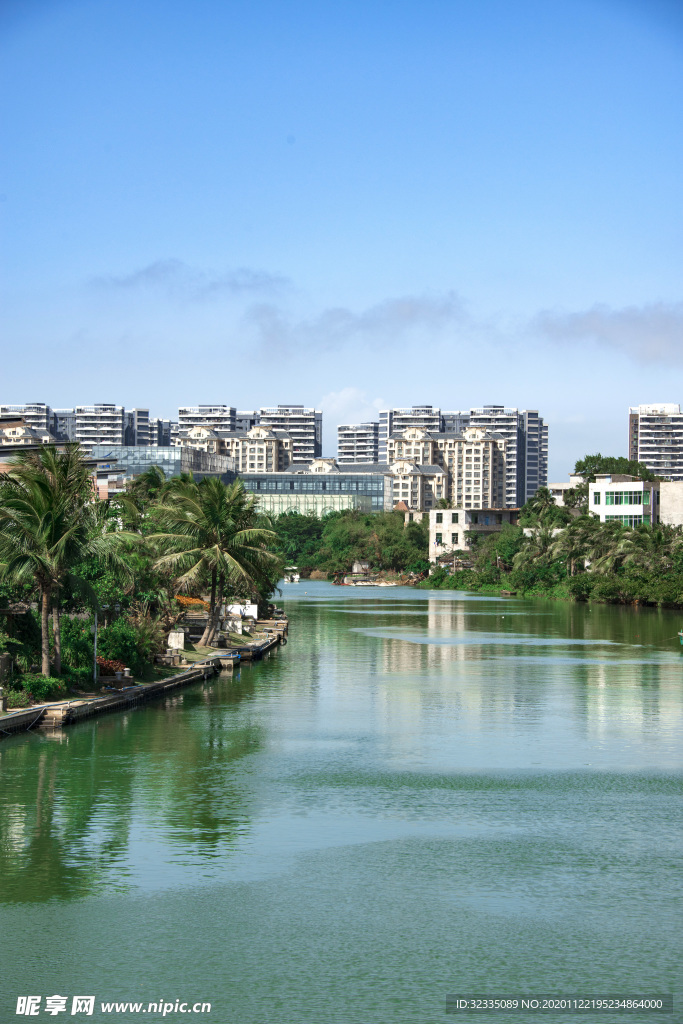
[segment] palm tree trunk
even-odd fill
[[[50,676],[49,624],[50,606],[51,592],[49,587],[43,587],[41,591],[41,643],[42,663],[41,670],[43,675],[47,677]]]
[[[225,577],[224,573],[220,573],[218,579],[218,587],[214,614],[210,621],[210,634],[207,642],[207,646],[213,643],[218,626],[220,615],[220,610],[223,602],[225,583]]]
[[[54,650],[54,672],[57,676],[61,675],[61,634],[60,609],[58,599],[54,602],[52,612],[53,628]]]
[[[208,646],[213,631],[212,626],[214,620],[216,604],[216,593],[217,573],[216,569],[212,569],[212,576],[210,605],[207,623],[204,632],[200,641],[200,646]]]

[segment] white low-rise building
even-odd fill
[[[547,486],[554,499],[557,506],[562,507],[565,505],[565,496],[567,491],[573,490],[580,485],[584,483],[585,478],[581,474],[570,473],[568,481],[549,483]]]
[[[473,509],[462,507],[447,509],[438,509],[429,511],[429,558],[433,563],[441,556],[453,553],[469,553],[475,544],[475,535],[488,535],[499,532],[507,525],[517,525],[519,509],[507,508]],[[405,513],[406,522],[412,521],[416,518],[414,514]]]
[[[622,474],[597,474],[595,482],[589,484],[589,512],[604,522],[617,521],[628,526],[651,525],[659,521],[660,481],[646,481],[633,476]]]

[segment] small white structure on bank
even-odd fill
[[[622,474],[597,474],[595,482],[589,484],[589,512],[604,522],[616,521],[631,527],[643,524],[650,525],[657,523],[660,518],[660,481],[645,481],[633,476]]]

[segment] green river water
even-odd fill
[[[444,592],[339,588],[323,582],[283,586],[290,642],[262,661],[123,714],[104,716],[58,733],[8,737],[0,742],[1,909],[0,1022],[15,1020],[18,995],[42,994],[39,1019],[87,1020],[70,1012],[73,994],[96,996],[93,1020],[132,1021],[163,1019],[156,1013],[101,1013],[102,1001],[211,1002],[211,1013],[192,1017],[220,1024],[468,1021],[683,1020],[683,1008],[672,1016],[602,1014],[454,1016],[445,1012],[447,993],[542,994],[682,993],[681,804],[683,753],[683,655],[676,635],[683,617],[671,612],[489,598]],[[68,995],[66,1012],[48,1017],[45,996]],[[189,1019],[175,1010],[165,1020]]]

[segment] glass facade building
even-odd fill
[[[391,478],[379,473],[345,473],[315,474],[278,472],[271,474],[243,474],[241,478],[247,490],[263,498],[262,508],[273,511],[273,499],[278,498],[277,504],[282,506],[281,510],[323,507],[324,511],[338,510],[342,508],[357,508],[372,512],[379,512],[392,507]],[[388,497],[385,500],[385,480],[389,480]]]
[[[220,476],[227,484],[236,478],[233,459],[180,446],[158,447],[147,447],[116,445],[94,445],[91,450],[91,457],[98,462],[98,479],[108,473],[126,478],[143,474],[153,466],[161,469],[167,478],[181,475],[181,473],[192,472],[197,480],[207,475]]]

